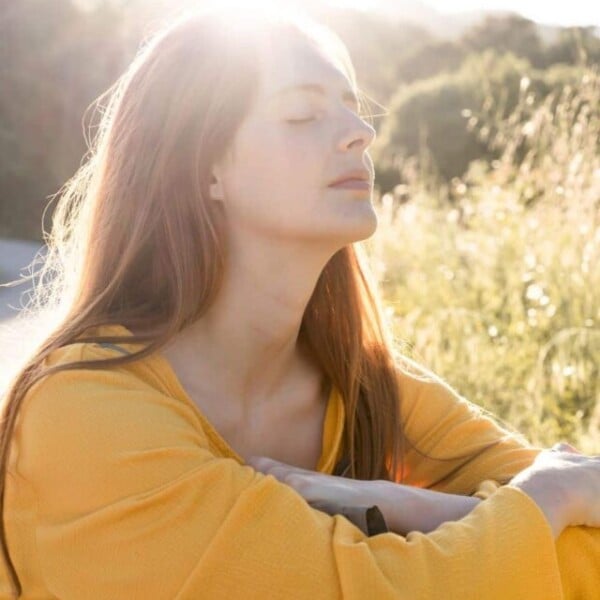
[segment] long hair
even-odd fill
[[[49,235],[44,232],[47,250],[29,312],[52,315],[54,321],[11,380],[5,395],[0,432],[0,512],[3,508],[7,460],[18,410],[29,388],[41,378],[66,369],[108,369],[144,358],[166,345],[173,336],[203,316],[219,290],[227,260],[224,213],[209,197],[211,167],[227,153],[257,91],[257,47],[266,34],[303,35],[337,58],[357,89],[355,74],[346,47],[334,33],[322,25],[298,18],[238,19],[222,10],[187,14],[171,22],[142,43],[131,65],[98,100],[100,120],[84,162],[62,188]],[[400,419],[401,394],[396,369],[406,366],[384,324],[382,308],[366,257],[359,243],[338,250],[324,267],[302,318],[299,338],[330,383],[339,389],[347,412],[343,441],[353,478],[398,480],[405,438]],[[117,323],[137,332],[125,342],[143,346],[128,356],[47,366],[44,361],[55,349],[78,342],[124,342],[121,336],[85,336],[90,328]],[[8,551],[3,519],[0,540],[11,579],[20,596],[22,588]]]

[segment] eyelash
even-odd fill
[[[316,117],[312,117],[308,118],[302,119],[287,120],[287,122],[293,125],[301,124],[316,120]],[[364,120],[369,117],[368,116],[367,114],[360,114],[359,112],[358,116],[363,120]]]

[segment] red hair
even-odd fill
[[[8,452],[19,408],[29,388],[41,378],[66,369],[108,369],[140,359],[162,348],[175,334],[201,317],[218,292],[226,263],[224,215],[210,203],[208,191],[210,167],[228,151],[236,131],[248,111],[257,89],[257,50],[263,36],[277,32],[305,36],[338,59],[356,88],[354,71],[345,46],[335,34],[323,26],[297,18],[243,21],[217,11],[187,15],[164,28],[145,42],[127,70],[103,96],[109,98],[86,160],[63,188],[47,241],[48,251],[33,302],[34,310],[53,315],[52,325],[8,386],[0,434],[0,490],[3,500]],[[404,439],[400,414],[401,395],[396,370],[406,365],[385,329],[380,301],[361,244],[351,244],[335,253],[322,271],[302,319],[299,338],[331,384],[340,390],[346,409],[344,441],[352,478],[397,480]],[[57,348],[80,341],[119,343],[120,337],[85,337],[90,328],[116,322],[137,333],[126,342],[143,344],[140,351],[127,356],[44,367],[44,360]],[[20,596],[21,585],[8,553],[3,522],[0,536],[12,580]]]

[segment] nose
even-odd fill
[[[363,150],[369,146],[373,142],[376,137],[376,131],[371,125],[357,116],[353,116],[352,121],[345,133],[340,139],[339,148],[340,150],[345,151],[352,148],[356,150],[359,149]]]

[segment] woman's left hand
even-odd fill
[[[265,456],[253,456],[245,462],[256,470],[272,476],[296,490],[309,504],[328,506],[362,506],[375,504],[370,485],[371,481],[356,480],[322,473],[293,466]]]

